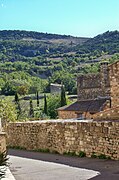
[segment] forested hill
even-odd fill
[[[11,55],[13,59],[16,55],[18,60],[18,55],[19,56],[32,57],[34,57],[40,55],[54,54],[63,53],[67,53],[72,51],[73,47],[79,44],[81,45],[89,39],[90,38],[77,37],[62,35],[52,34],[35,32],[31,31],[27,31],[11,30],[2,30],[4,31],[0,31],[0,52],[2,52],[7,57],[9,61]],[[20,60],[21,57],[19,59]]]
[[[56,42],[58,43],[58,39],[60,44],[61,42],[61,40],[65,42],[65,40],[68,45],[68,41],[70,43],[76,44],[80,44],[80,45],[82,44],[90,38],[82,37],[75,37],[68,35],[63,35],[55,34],[45,33],[30,31],[20,30],[22,31],[18,30],[3,30],[1,31],[0,32],[0,40],[18,40],[35,41],[43,41],[41,40],[46,41],[44,40],[48,41],[52,40],[51,43],[53,40],[57,40]]]
[[[33,32],[31,31],[5,30],[0,32],[0,89],[1,93],[6,95],[10,95],[14,94],[19,86],[26,89],[30,93],[35,93],[37,89],[44,92],[44,91],[49,92],[49,83],[64,83],[66,91],[73,94],[76,93],[76,79],[77,73],[83,74],[84,73],[97,73],[99,70],[99,64],[102,59],[108,58],[109,63],[116,61],[119,57],[119,39],[119,31],[109,32],[109,31],[103,34],[97,36],[91,39],[89,38],[77,37],[62,35],[52,34]]]
[[[95,54],[98,53],[103,52],[101,51],[106,52],[109,54],[119,53],[119,31],[108,31],[106,32],[86,41],[82,46],[78,45],[75,48],[75,52],[76,50],[78,54],[93,53],[95,50]]]

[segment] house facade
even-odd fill
[[[117,106],[119,103],[119,61],[109,66],[107,62],[100,63],[100,72],[97,74],[91,74],[78,76],[77,81],[77,93],[78,97],[76,102],[68,106],[62,107],[58,109],[58,112],[59,118],[63,119],[74,118],[85,119],[94,118],[96,114],[111,108],[112,107],[116,104]]]

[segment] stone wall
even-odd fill
[[[6,149],[6,134],[2,132],[0,132],[0,153],[4,152]]]
[[[113,107],[119,105],[119,61],[109,66],[110,81],[111,91],[112,106]]]
[[[98,97],[98,96],[102,96],[102,97],[111,95],[110,94],[110,87],[109,74],[109,70],[108,63],[104,62],[102,64],[101,62],[100,68],[100,72],[97,74],[93,74],[81,75],[77,77],[77,88],[78,100],[90,99],[94,99]]]
[[[111,108],[108,109],[99,113],[95,114],[94,119],[95,120],[118,120],[119,118],[119,61],[117,62],[116,62],[110,65],[109,68],[110,85],[110,89],[111,103]]]
[[[89,157],[94,153],[97,155],[105,154],[106,156],[110,156],[112,159],[119,160],[119,122],[99,122],[83,121],[75,120],[77,121],[65,120],[53,120],[51,121],[30,122],[22,123],[10,123],[7,130],[8,136],[8,145],[14,147],[20,147],[28,149],[26,150],[31,150],[48,149],[52,152],[58,151],[61,155],[62,154],[66,152],[74,152],[77,154],[81,151],[85,152],[87,157]]]

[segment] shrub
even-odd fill
[[[86,157],[86,153],[82,151],[80,151],[78,156],[81,157]]]
[[[9,163],[6,161],[10,158],[7,158],[7,151],[2,152],[4,153],[0,153],[0,166],[4,166],[5,164],[5,166]]]
[[[7,100],[0,100],[0,116],[2,120],[4,123],[12,121],[12,122],[16,121],[17,117],[17,115],[16,106],[11,102]]]

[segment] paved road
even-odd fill
[[[19,150],[14,150],[10,149],[9,151],[11,166],[10,164],[10,168],[12,172],[16,179],[17,180],[69,180],[89,180],[87,179],[94,180],[119,180],[119,161],[105,160],[93,159],[89,158],[85,158],[71,157],[53,154],[49,154]]]

